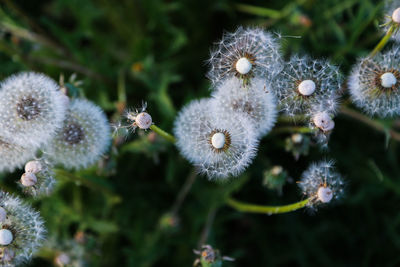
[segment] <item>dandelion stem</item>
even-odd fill
[[[235,209],[242,212],[255,213],[261,213],[270,215],[273,214],[277,214],[286,213],[290,212],[295,211],[304,207],[307,205],[310,199],[306,199],[292,204],[280,206],[267,206],[257,205],[240,202],[231,198],[227,198],[226,204]]]
[[[168,141],[175,144],[176,140],[174,136],[170,134],[153,124],[153,125],[150,126],[151,131],[152,130],[159,135]]]
[[[393,34],[394,33],[396,29],[396,25],[393,24],[389,29],[385,35],[381,40],[376,46],[373,50],[370,55],[370,58],[373,58],[377,53],[381,51],[390,39]]]

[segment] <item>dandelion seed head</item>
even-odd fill
[[[22,167],[28,160],[34,158],[36,149],[28,148],[23,147],[12,142],[0,136],[0,172],[11,172],[18,168]]]
[[[396,23],[400,24],[400,7],[399,7],[393,11],[392,16],[392,20]]]
[[[21,183],[24,187],[28,187],[33,186],[37,183],[37,178],[35,174],[33,173],[24,173],[21,177]]]
[[[24,72],[11,76],[3,81],[0,86],[0,136],[9,139],[14,143],[24,147],[32,146],[36,148],[48,142],[55,134],[57,130],[61,127],[65,114],[66,109],[63,98],[63,95],[55,81],[45,75],[31,72]]]
[[[324,132],[332,131],[335,125],[335,124],[330,115],[326,112],[318,112],[320,113],[316,113],[313,117],[313,122],[315,126]]]
[[[45,150],[49,154],[49,159],[56,164],[60,164],[67,168],[76,169],[85,168],[98,160],[108,148],[110,141],[110,128],[106,117],[104,113],[99,107],[88,101],[80,99],[76,99],[71,102],[63,127],[58,132],[56,136]]]
[[[257,133],[253,126],[253,124],[248,118],[238,115],[234,117],[230,116],[225,116],[213,109],[213,99],[204,99],[199,101],[193,101],[181,110],[175,122],[174,132],[177,139],[176,144],[182,155],[197,167],[200,173],[206,174],[211,179],[222,179],[232,176],[236,176],[243,172],[252,161],[255,156],[258,143]]]
[[[361,58],[353,68],[348,81],[348,85],[352,100],[355,104],[358,107],[371,116],[388,117],[395,116],[400,114],[400,82],[398,82],[400,79],[400,45],[395,45],[390,49],[383,53],[379,53],[372,58]]]
[[[51,163],[45,158],[40,158],[26,163],[25,168],[25,172],[22,176],[20,181],[22,190],[25,194],[29,195],[35,198],[38,198],[52,194],[54,190],[56,185],[56,181],[54,177],[53,167]]]

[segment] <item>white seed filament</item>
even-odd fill
[[[382,75],[381,76],[381,85],[385,88],[390,88],[396,84],[397,82],[397,80],[394,74],[390,72],[387,72]]]
[[[327,203],[331,201],[333,197],[333,193],[331,189],[328,187],[321,186],[318,190],[317,194],[318,200],[322,202],[323,203]]]
[[[316,88],[316,85],[314,81],[310,80],[304,80],[299,84],[298,89],[301,95],[308,96],[314,93]]]
[[[243,75],[248,73],[252,69],[252,65],[250,61],[245,57],[241,57],[236,63],[236,69],[239,73]]]
[[[216,149],[222,149],[224,146],[226,141],[225,134],[220,132],[218,132],[214,134],[211,139],[212,146]]]

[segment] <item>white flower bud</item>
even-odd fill
[[[325,112],[321,112],[314,115],[313,120],[314,123],[316,127],[317,127],[323,131],[325,132],[330,131],[334,128],[335,124],[334,122],[329,115]]]
[[[299,84],[298,89],[300,93],[301,94],[305,96],[309,96],[315,92],[316,86],[315,82],[311,80],[304,80]]]
[[[0,232],[0,245],[9,245],[13,240],[13,235],[11,231],[7,229],[1,229]]]
[[[0,223],[4,222],[6,220],[7,214],[6,210],[2,207],[0,207]]]
[[[152,124],[152,118],[149,114],[145,112],[141,112],[136,116],[135,121],[136,125],[141,129],[148,129]]]
[[[387,72],[380,76],[381,80],[381,85],[386,88],[390,88],[396,84],[397,82],[397,80],[394,74],[390,72]],[[399,12],[400,14],[400,11]]]
[[[224,147],[225,143],[225,134],[220,132],[217,132],[212,136],[211,141],[212,144],[215,149],[220,149]]]
[[[70,259],[69,255],[68,255],[65,253],[60,253],[55,259],[55,264],[58,266],[62,267],[70,264],[71,263],[71,259]]]
[[[252,69],[252,65],[250,61],[245,57],[242,57],[237,61],[235,66],[237,71],[241,74],[247,74]]]
[[[392,15],[392,20],[396,23],[400,23],[400,7],[395,10],[394,11]]]
[[[275,176],[277,176],[281,174],[283,170],[284,169],[280,166],[274,166],[271,170],[271,174]]]
[[[333,193],[331,189],[328,187],[321,186],[318,190],[317,194],[318,200],[322,202],[323,203],[327,203],[331,201],[333,197]]]
[[[301,134],[295,133],[297,134],[293,134],[291,137],[293,143],[298,144],[302,142],[303,140],[303,136]]]
[[[34,174],[38,173],[43,169],[42,165],[40,161],[34,160],[35,161],[30,161],[26,163],[25,168],[25,172],[29,173],[33,173]]]
[[[26,187],[32,186],[36,184],[37,182],[37,177],[32,173],[24,173],[21,177],[21,184]]]

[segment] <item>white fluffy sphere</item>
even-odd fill
[[[141,112],[136,116],[135,121],[136,125],[141,129],[148,129],[152,124],[152,119],[151,115],[145,112]]]
[[[331,201],[333,197],[333,193],[331,189],[328,187],[323,187],[323,186],[319,188],[317,194],[318,200],[319,200],[323,203],[327,203]]]
[[[241,74],[244,74],[242,75],[249,73],[252,68],[252,64],[251,63],[246,57],[242,57],[237,61],[235,66],[237,71]]]
[[[316,85],[314,81],[310,80],[304,80],[299,84],[298,89],[300,93],[301,94],[305,96],[309,96],[314,93],[316,89]]]
[[[1,229],[0,232],[0,245],[9,245],[13,240],[13,235],[11,231],[7,229]]]
[[[397,82],[397,80],[394,74],[390,72],[387,72],[380,76],[381,80],[381,85],[386,88],[390,88],[396,84]]]
[[[219,149],[223,148],[225,144],[225,137],[224,133],[218,132],[212,136],[211,142],[214,147],[214,148]]]

